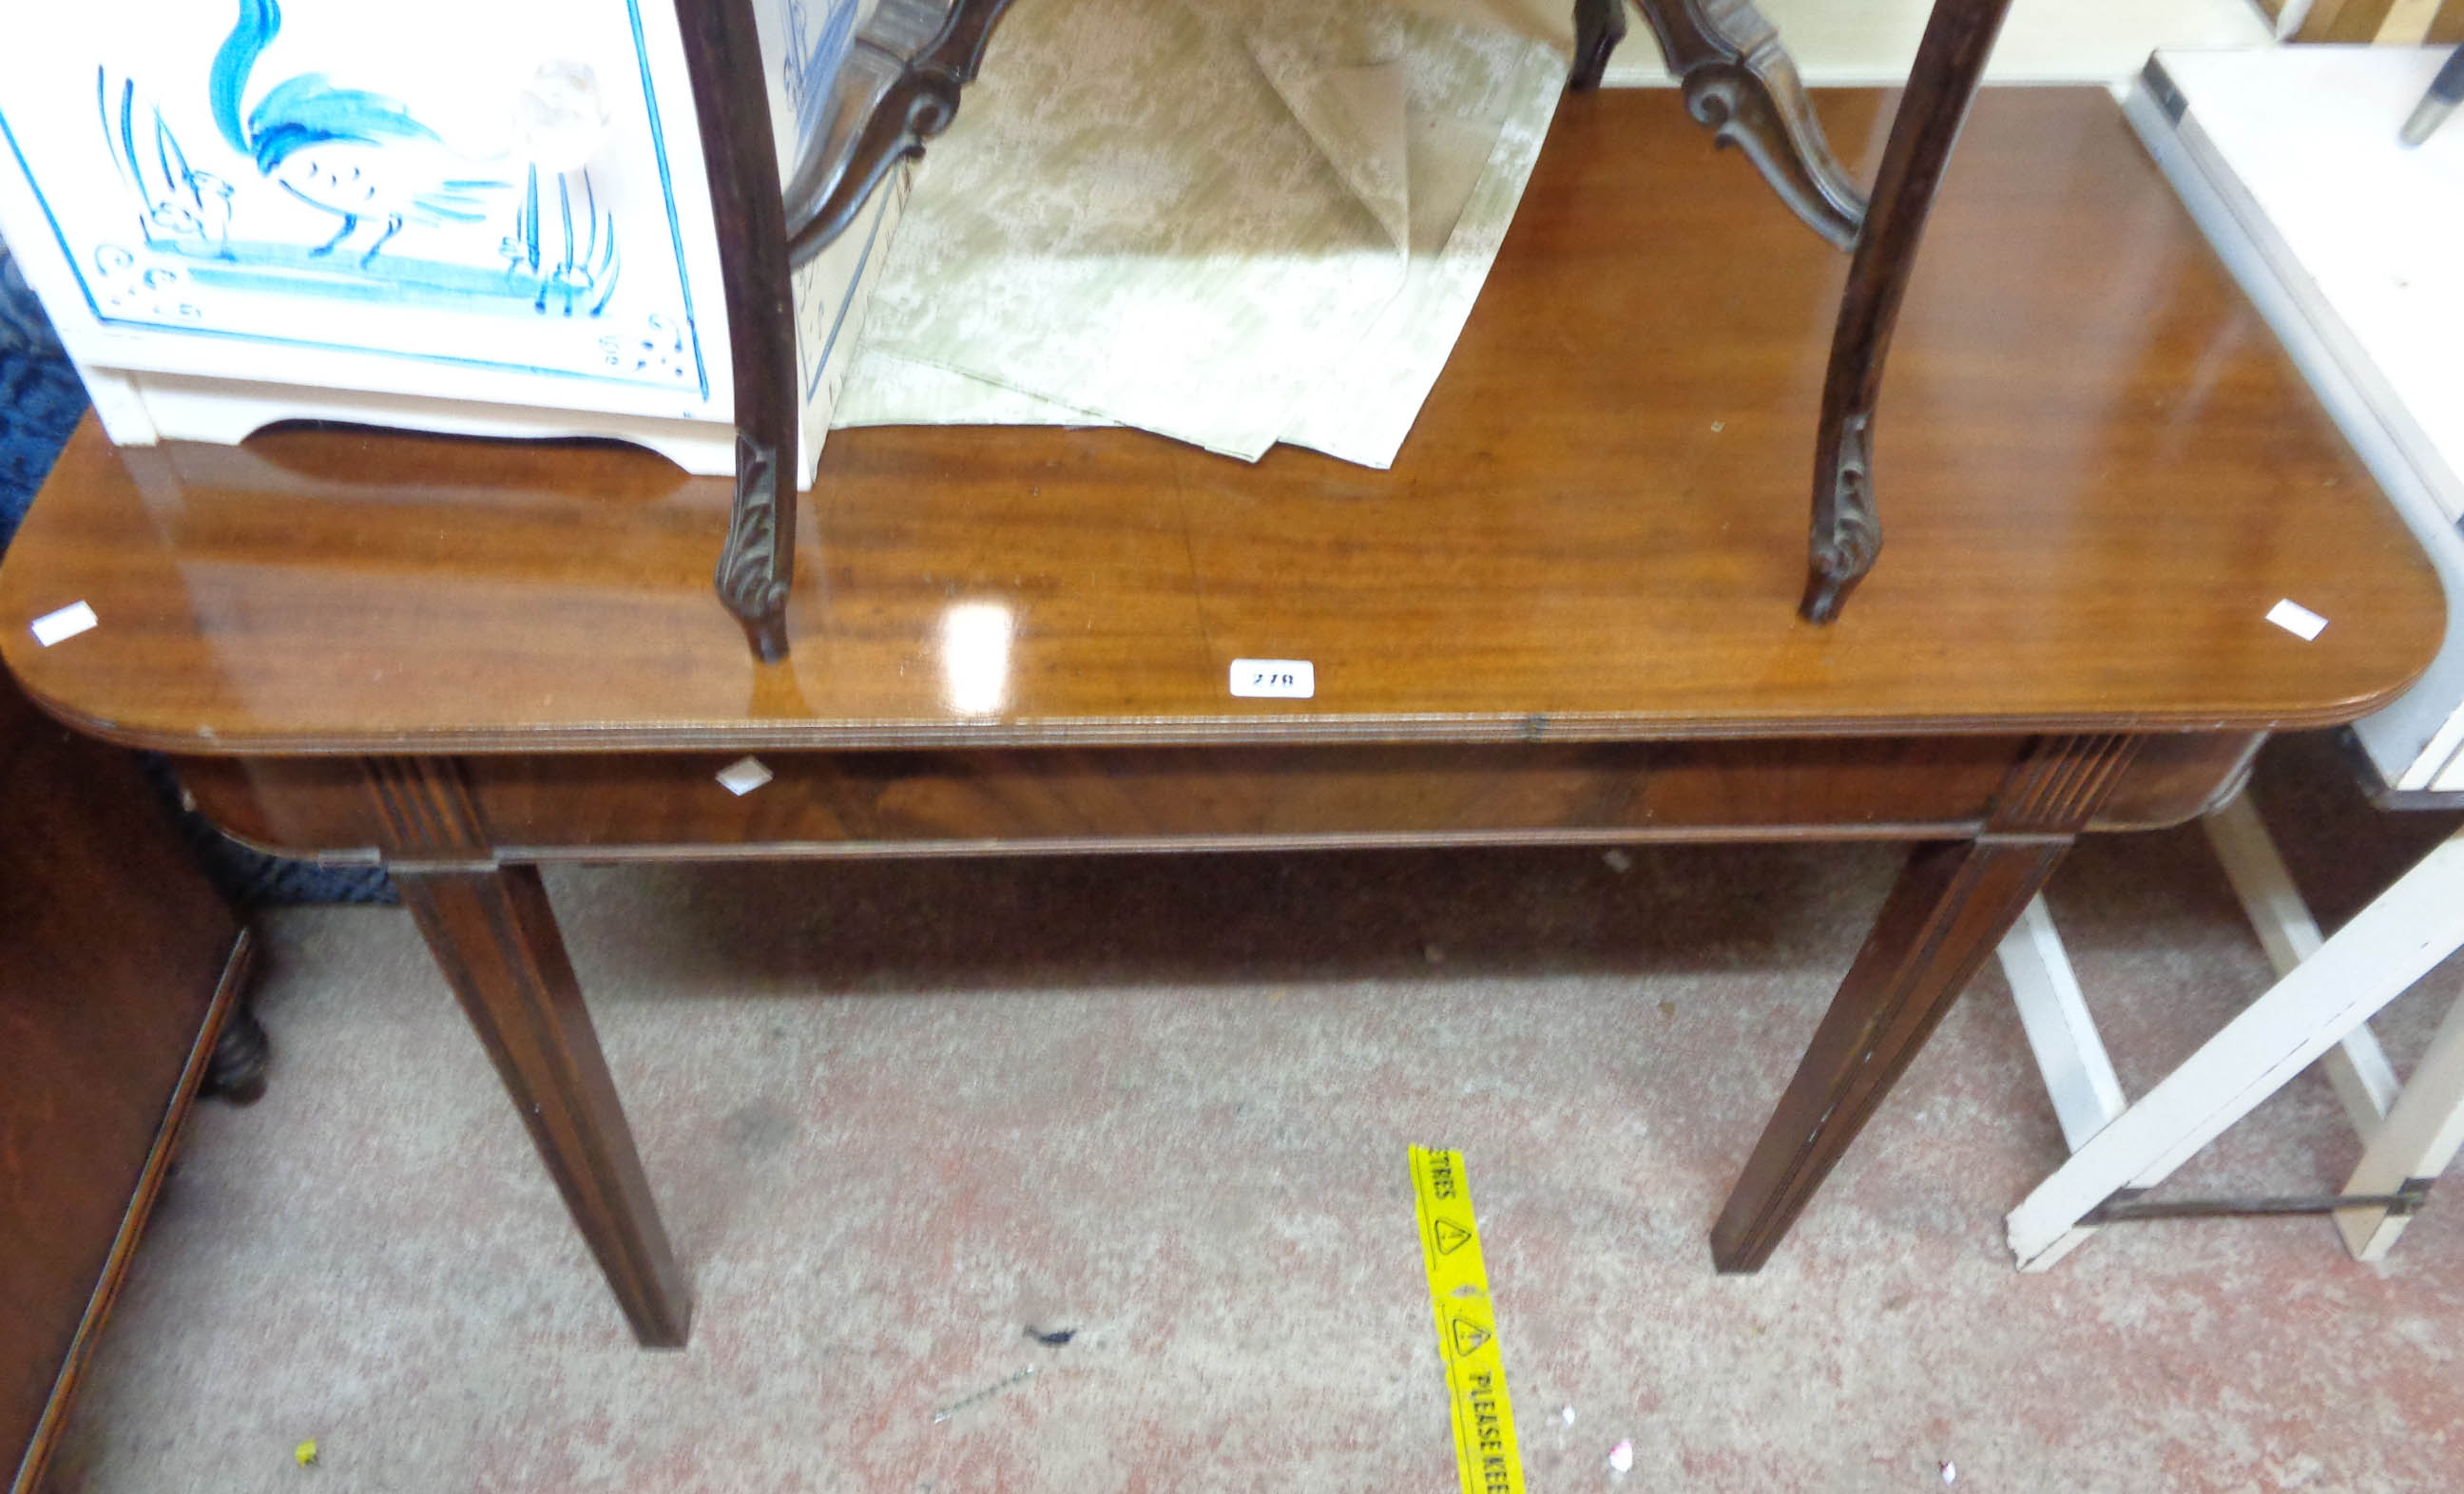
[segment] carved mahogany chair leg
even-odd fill
[[[639,1341],[647,1347],[680,1347],[687,1341],[689,1298],[538,873],[529,867],[441,870],[396,869],[395,884],[499,1073],[501,1080]]]
[[[1628,32],[1624,0],[1574,0],[1575,51],[1569,87],[1575,92],[1586,92],[1599,87],[1610,56]]]
[[[793,292],[788,256],[788,230],[766,92],[757,75],[761,53],[750,0],[679,0],[678,11],[720,246],[738,436],[737,488],[730,525],[714,578],[718,596],[745,631],[749,646],[762,663],[776,663],[787,657],[786,604],[793,582],[797,508],[793,467],[801,418]]]
[[[786,608],[793,582],[798,496],[791,477],[781,478],[780,446],[775,439],[760,439],[745,427],[739,414],[737,479],[730,523],[714,579],[718,597],[745,632],[748,646],[761,664],[776,664],[789,657]]]
[[[1985,829],[1975,841],[1924,844],[1910,855],[1711,1232],[1714,1263],[1722,1273],[1750,1273],[1760,1268],[1979,967],[1991,955],[2122,775],[2136,748],[2131,737],[2101,736],[2042,738],[2005,782]]]
[[[1828,146],[1802,82],[1773,26],[1747,0],[1637,0],[1638,7],[1658,40],[1667,67],[1678,78],[1690,116],[1714,129],[1717,142],[1741,148],[1792,210],[1831,243],[1844,250],[1857,244],[1866,200]],[[1582,22],[1588,0],[1577,9],[1577,78],[1583,79]],[[1621,10],[1617,16],[1617,31],[1624,30]]]
[[[789,653],[784,613],[793,582],[797,506],[793,474],[802,417],[792,275],[846,230],[860,207],[901,162],[921,155],[927,142],[947,128],[1010,0],[956,0],[933,26],[935,6],[906,3],[877,7],[856,41],[871,58],[893,57],[900,74],[871,103],[863,123],[842,151],[827,133],[803,143],[801,158],[782,188],[765,90],[758,75],[760,50],[751,0],[676,0],[721,247],[739,435],[737,494],[715,582],[721,601],[738,620],[758,659],[776,664]]]
[[[1872,427],[1891,334],[1938,185],[2011,0],[1937,0],[1889,137],[1843,296],[1825,382],[1815,467],[1809,577],[1799,613],[1818,625],[1835,620],[1847,595],[1874,564],[1881,540],[1872,472]]]

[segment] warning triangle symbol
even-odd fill
[[[1451,1253],[1472,1238],[1469,1231],[1447,1220],[1438,1219],[1434,1226],[1434,1234],[1439,1253],[1442,1255]]]
[[[1459,1357],[1466,1357],[1475,1352],[1489,1340],[1490,1334],[1486,1329],[1463,1316],[1457,1316],[1453,1322],[1453,1337],[1455,1350]]]

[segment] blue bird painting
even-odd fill
[[[337,85],[323,73],[304,73],[280,80],[244,109],[256,63],[280,32],[283,17],[276,0],[240,0],[237,22],[210,64],[209,101],[213,122],[230,146],[253,161],[258,172],[297,199],[341,219],[339,231],[313,254],[333,255],[367,224],[375,232],[358,254],[361,267],[368,267],[406,225],[476,224],[488,217],[491,194],[508,189],[509,182],[460,175],[469,168],[400,101],[378,94]]]

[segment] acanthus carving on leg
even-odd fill
[[[1872,480],[1871,410],[1855,412],[1839,424],[1836,441],[1828,442],[1817,457],[1816,500],[1810,539],[1810,572],[1800,612],[1808,621],[1819,624],[1833,622],[1850,591],[1872,568],[1881,549],[1881,537]]]
[[[739,621],[759,662],[776,664],[787,656],[784,607],[791,585],[796,526],[795,491],[781,483],[781,453],[792,462],[799,447],[802,407],[788,231],[766,91],[759,75],[759,28],[750,0],[678,0],[678,11],[721,255],[737,441],[737,493],[715,581],[721,604]]]
[[[1936,0],[1879,168],[1873,200],[1855,245],[1824,383],[1815,467],[1809,578],[1799,612],[1819,625],[1835,619],[1847,594],[1872,565],[1881,541],[1872,470],[1872,432],[1892,332],[1935,193],[2011,0]]]
[[[1792,210],[1828,241],[1844,250],[1855,247],[1864,217],[1867,201],[1831,152],[1803,84],[1773,26],[1747,0],[1637,0],[1671,72],[1678,76],[1691,116],[1713,128],[1718,142],[1741,148]]]
[[[791,561],[794,539],[794,494],[781,489],[777,450],[739,432],[737,498],[715,581],[722,602],[742,626],[755,651],[763,663],[776,663],[787,655],[784,617],[792,574]]]

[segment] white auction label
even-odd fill
[[[775,775],[759,758],[748,756],[731,764],[716,775],[716,781],[734,795],[740,797],[771,781]]]
[[[99,620],[86,602],[80,601],[35,619],[31,626],[32,633],[42,646],[48,648],[97,626]]]
[[[1230,693],[1235,696],[1307,699],[1314,696],[1314,664],[1305,660],[1236,659],[1231,663],[1229,682]]]
[[[2266,615],[2266,620],[2306,641],[2315,640],[2328,625],[2328,619],[2314,612],[2290,599],[2282,599]]]

